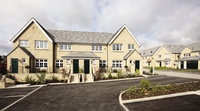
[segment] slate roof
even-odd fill
[[[192,56],[188,57],[184,57],[178,60],[179,61],[185,61],[196,60],[200,60],[200,56]]]
[[[170,45],[164,44],[166,45],[163,45],[167,50],[173,53],[181,53],[181,51],[186,47],[183,45]]]
[[[142,56],[152,56],[160,47],[161,46],[156,46],[158,47],[155,47],[143,50],[142,52]]]
[[[200,42],[196,43],[188,44],[187,46],[188,48],[195,52],[196,51],[200,51]]]
[[[93,59],[97,58],[95,59],[99,58],[101,57],[99,57],[92,52],[86,51],[73,51],[71,52],[67,55],[66,56],[62,56],[62,58],[95,58]]]
[[[130,57],[135,50],[130,50],[124,57],[123,59],[126,60]]]
[[[30,57],[34,57],[26,48],[22,47],[20,47],[22,50],[23,51]]]
[[[114,34],[112,33],[96,32],[89,32],[79,31],[75,31],[59,30],[47,30],[50,35],[54,37],[50,37],[53,38],[55,42],[62,43],[62,42],[65,43],[73,43],[71,44],[75,43],[90,44],[108,44],[109,40],[110,41]]]

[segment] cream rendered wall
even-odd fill
[[[123,61],[123,59],[124,56],[129,52],[128,48],[128,44],[134,44],[134,48],[138,51],[139,51],[139,47],[135,40],[133,38],[127,30],[125,27],[118,36],[113,42],[111,45],[108,45],[108,66],[111,67],[112,67],[112,61],[115,60],[121,60],[124,62],[122,64],[122,69],[125,65],[125,61]],[[122,51],[113,51],[112,49],[112,45],[115,44],[123,44],[122,47]]]
[[[155,58],[156,61],[162,60],[162,67],[163,66],[175,68],[177,67],[177,63],[174,61],[179,59],[177,58],[178,54],[173,54],[164,47],[162,45],[162,47],[156,55],[157,55],[156,57],[155,55],[156,60]],[[163,60],[167,58],[166,56],[165,58],[165,54],[166,54],[169,53],[170,54],[169,59],[171,59],[171,60],[169,65],[165,65],[165,61],[164,63]],[[157,68],[159,66],[159,62],[157,62],[156,64]],[[159,55],[161,55],[161,58],[158,58],[158,54]]]
[[[96,56],[101,57],[100,60],[106,60],[107,62],[107,47],[106,45],[102,45],[102,51],[92,51],[92,44],[69,44],[71,45],[71,49],[70,51],[60,50],[60,45],[58,42],[55,46],[55,59],[57,60],[63,60],[63,68],[64,67],[66,69],[72,69],[73,67],[73,65],[71,64],[67,64],[67,60],[65,58],[64,61],[62,57],[63,56],[65,56],[69,54],[70,52],[75,51],[88,51],[93,52]],[[90,69],[98,70],[99,66],[99,59],[94,61],[96,62],[93,64],[91,64],[92,59],[91,61],[90,59]],[[82,68],[83,70],[84,66],[84,61],[85,60],[81,59],[79,61],[79,68]]]
[[[28,40],[28,47],[25,48],[33,54],[36,59],[47,59],[48,61],[48,72],[53,72],[53,42],[52,42],[46,37],[35,23],[33,23],[20,35],[19,36],[13,43],[13,48],[17,47],[19,44],[19,40]],[[36,49],[35,46],[35,41],[37,40],[44,40],[48,42],[48,48],[46,49]],[[45,67],[44,69],[46,69]]]
[[[130,66],[131,66],[131,73],[134,73],[135,71],[135,63],[131,64],[130,65],[130,60],[136,61],[137,60],[141,61],[140,62],[140,74],[144,73],[143,72],[143,58],[144,57],[140,56],[140,54],[135,51],[134,52],[127,60],[127,64],[125,65]]]
[[[12,65],[11,61],[12,63],[11,59],[13,58],[14,59],[18,59],[18,73],[28,73],[29,72],[29,68],[28,70],[24,68],[26,67],[25,66],[29,65],[29,61],[30,57],[25,53],[24,54],[24,50],[23,52],[18,46],[17,50],[16,48],[15,51],[14,51],[8,56],[7,57],[7,70],[11,72],[12,72],[12,66],[10,65]],[[27,61],[24,63],[22,62],[22,58],[23,58]]]
[[[187,48],[185,48],[182,50],[180,58],[183,58],[185,53],[191,53],[191,49],[190,49],[186,47]]]

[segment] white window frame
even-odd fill
[[[72,49],[71,44],[60,44],[60,50],[67,51],[71,51]]]
[[[21,47],[27,47],[28,45],[28,40],[19,40],[19,43]]]
[[[112,46],[112,50],[115,51],[122,51],[123,45],[124,44],[113,44]]]
[[[112,67],[115,68],[122,68],[122,60],[113,60],[112,63]]]
[[[48,60],[46,59],[36,59],[35,62],[35,67],[39,68],[43,68],[44,66],[44,68],[48,67]],[[38,64],[38,65],[37,66],[37,64]]]
[[[190,57],[192,55],[189,53],[184,53],[184,57]]]
[[[102,50],[102,45],[92,45],[92,51],[94,51],[101,52]]]
[[[107,63],[106,60],[100,60],[99,63],[99,67],[106,67]]]
[[[170,58],[170,53],[166,53],[165,56],[165,58]]]
[[[164,64],[165,62],[165,66],[166,66],[170,65],[170,61],[165,61]]]
[[[47,49],[48,47],[48,42],[46,41],[41,40],[37,40],[36,39],[35,44],[36,49]]]
[[[128,44],[128,50],[134,50],[134,44]]]
[[[59,68],[63,68],[63,60],[56,60],[55,63],[56,67],[59,66]]]

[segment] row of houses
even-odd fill
[[[138,68],[142,74],[143,62],[143,58],[140,54],[140,45],[139,43],[125,24],[119,30],[114,33],[96,32],[75,31],[61,30],[48,30],[43,27],[36,19],[32,18],[11,40],[13,44],[13,49],[7,56],[7,70],[11,73],[32,73],[39,72],[44,70],[48,72],[53,73],[57,71],[57,69],[65,69],[68,73],[75,74],[79,73],[80,71],[86,74],[90,74],[96,72],[101,68],[105,68],[110,71],[117,70],[128,71],[133,74]]]
[[[141,55],[142,55],[144,59],[143,62],[144,66],[149,66],[164,67],[168,67],[178,69],[200,69],[200,42],[196,43],[192,43],[187,45],[167,45],[167,44],[160,46],[155,47],[147,49],[142,51]]]

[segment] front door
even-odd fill
[[[138,68],[139,71],[140,67],[140,61],[135,61],[135,72]]]
[[[89,60],[84,60],[84,73],[87,74],[89,73],[90,69],[90,65]]]
[[[75,59],[73,61],[73,73],[79,73],[79,60]]]
[[[160,61],[159,64],[160,67],[162,67],[162,61]]]
[[[181,61],[181,69],[184,69],[184,61]]]
[[[12,74],[13,73],[18,73],[18,59],[11,59]]]

